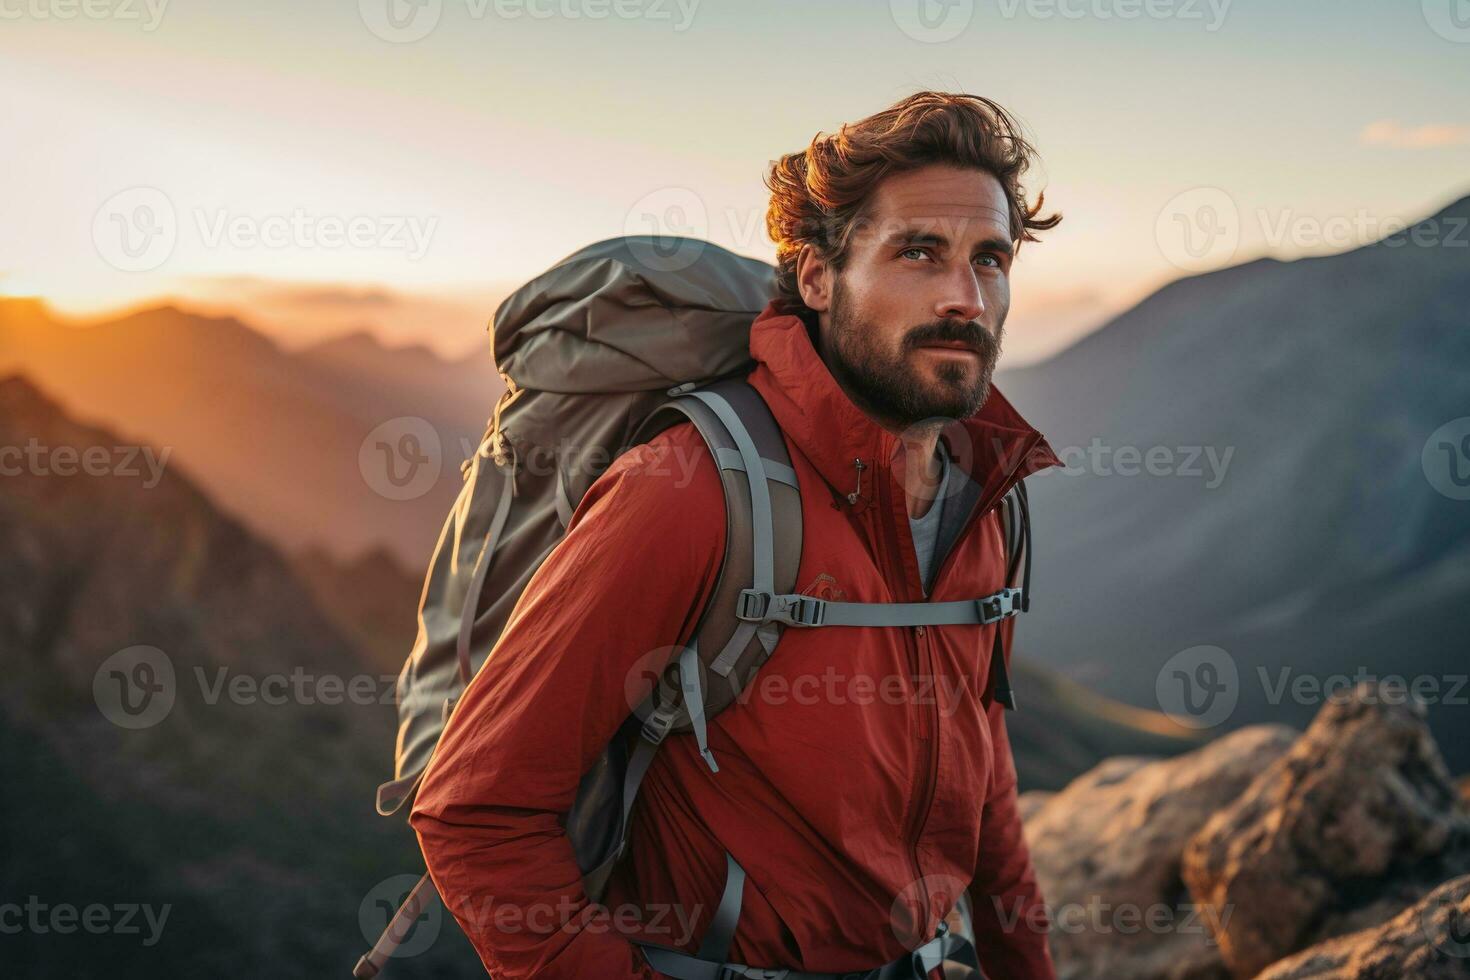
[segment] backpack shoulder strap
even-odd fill
[[[1031,594],[1030,578],[1031,548],[1029,508],[1024,480],[1020,480],[1006,495],[998,507],[1002,540],[1005,550],[1005,575],[1004,584],[1007,589],[1019,588],[1019,611],[1028,611]],[[1010,680],[1003,639],[1003,629],[998,627],[995,633],[991,664],[992,682],[987,685],[986,694],[1001,702],[1008,710],[1015,710],[1017,706]],[[1021,573],[1019,583],[1017,577],[1018,568]]]
[[[697,623],[684,666],[673,664],[660,687],[657,709],[649,719],[659,740],[670,731],[691,731],[701,736],[704,721],[732,703],[775,649],[782,627],[778,622],[753,622],[739,617],[741,595],[752,587],[779,594],[794,591],[801,553],[803,528],[799,485],[780,427],[759,392],[742,376],[700,386],[690,382],[670,390],[671,398],[643,420],[630,443],[646,441],[664,429],[688,420],[696,426],[719,472],[725,497],[726,541],[724,557],[714,590]],[[692,701],[703,706],[692,715],[685,705]]]

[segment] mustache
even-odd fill
[[[915,328],[907,336],[905,342],[910,349],[936,342],[956,342],[970,345],[983,354],[993,355],[999,352],[999,340],[974,321],[938,321]]]

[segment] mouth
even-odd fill
[[[959,354],[968,354],[978,358],[981,354],[976,346],[962,341],[932,341],[920,345],[918,349]]]

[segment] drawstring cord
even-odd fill
[[[861,495],[861,480],[862,472],[866,464],[859,458],[855,458],[854,461],[856,485],[854,490],[847,495],[847,499],[850,504],[856,505]]]

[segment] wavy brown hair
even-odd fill
[[[776,301],[781,312],[808,314],[796,285],[796,260],[803,246],[812,243],[839,274],[845,265],[851,233],[882,178],[935,163],[980,169],[993,175],[1001,184],[1009,202],[1011,238],[1017,243],[1037,240],[1035,232],[1056,227],[1062,215],[1040,216],[1045,194],[1038,194],[1035,205],[1027,205],[1021,179],[1036,160],[1036,153],[1013,116],[994,101],[970,94],[922,91],[856,123],[845,124],[834,134],[818,133],[805,150],[784,155],[773,163],[764,183],[772,193],[766,219],[768,233],[777,246]]]

